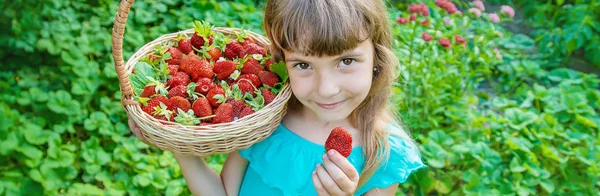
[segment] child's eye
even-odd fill
[[[352,62],[353,64],[355,60],[350,58],[345,58],[347,59],[342,59],[339,64],[340,67],[348,66],[352,65]]]
[[[294,67],[297,67],[301,69],[302,70],[310,69],[311,67],[311,66],[305,63],[297,63],[299,64],[295,64]]]

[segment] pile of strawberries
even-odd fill
[[[160,120],[172,121],[184,125],[205,125],[231,122],[256,112],[272,102],[281,90],[287,77],[286,67],[283,62],[274,63],[266,49],[249,37],[247,31],[236,32],[233,36],[214,31],[210,23],[197,21],[193,24],[195,32],[189,39],[181,33],[176,39],[156,47],[153,52],[136,64],[136,68],[131,76],[132,84],[136,93],[136,99],[142,104],[141,108],[145,112]]]

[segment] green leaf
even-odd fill
[[[26,156],[32,159],[41,159],[43,155],[43,152],[39,149],[34,146],[27,144],[22,144],[22,145],[16,148],[16,150],[22,153]]]
[[[518,158],[514,156],[510,163],[510,171],[514,173],[518,173],[523,172],[527,169],[526,168],[522,166],[519,162]]]
[[[271,71],[275,73],[281,78],[281,82],[283,82],[287,81],[288,77],[288,74],[286,66],[284,62],[282,61],[280,61],[280,62],[272,64],[271,67]]]
[[[524,128],[528,125],[533,123],[537,120],[538,116],[535,113],[527,111],[528,112],[524,112],[520,109],[516,108],[510,108],[505,111],[505,116],[509,121],[509,126],[514,129],[519,130],[523,129]]]
[[[2,141],[0,141],[0,154],[3,155],[7,155],[11,153],[12,151],[16,149],[16,148],[19,144],[19,140],[17,139],[16,132],[10,132],[8,135],[6,140]]]
[[[51,132],[46,130],[42,130],[42,127],[32,123],[29,123],[25,124],[22,130],[23,130],[23,134],[26,140],[30,143],[34,145],[40,145],[45,143],[48,141],[48,137],[53,133]]]
[[[137,95],[141,94],[141,93],[146,85],[151,82],[150,78],[154,78],[154,77],[156,73],[153,69],[153,68],[150,64],[143,62],[139,62],[135,65],[134,70],[135,74],[130,74],[129,77],[135,94]]]

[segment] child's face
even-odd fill
[[[374,60],[374,48],[371,40],[367,39],[356,47],[337,56],[308,56],[290,51],[284,51],[286,65],[289,73],[289,77],[292,91],[296,97],[304,106],[303,111],[311,113],[324,122],[331,122],[345,120],[359,105],[367,96],[371,87],[373,74]]]

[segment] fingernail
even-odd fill
[[[316,175],[316,171],[314,171],[313,170],[312,175]]]
[[[327,154],[323,154],[322,157],[324,159],[328,158],[327,157]]]
[[[316,167],[319,168],[320,166],[320,164],[317,164]]]
[[[335,154],[334,150],[329,150],[328,153],[329,156],[333,156]]]

